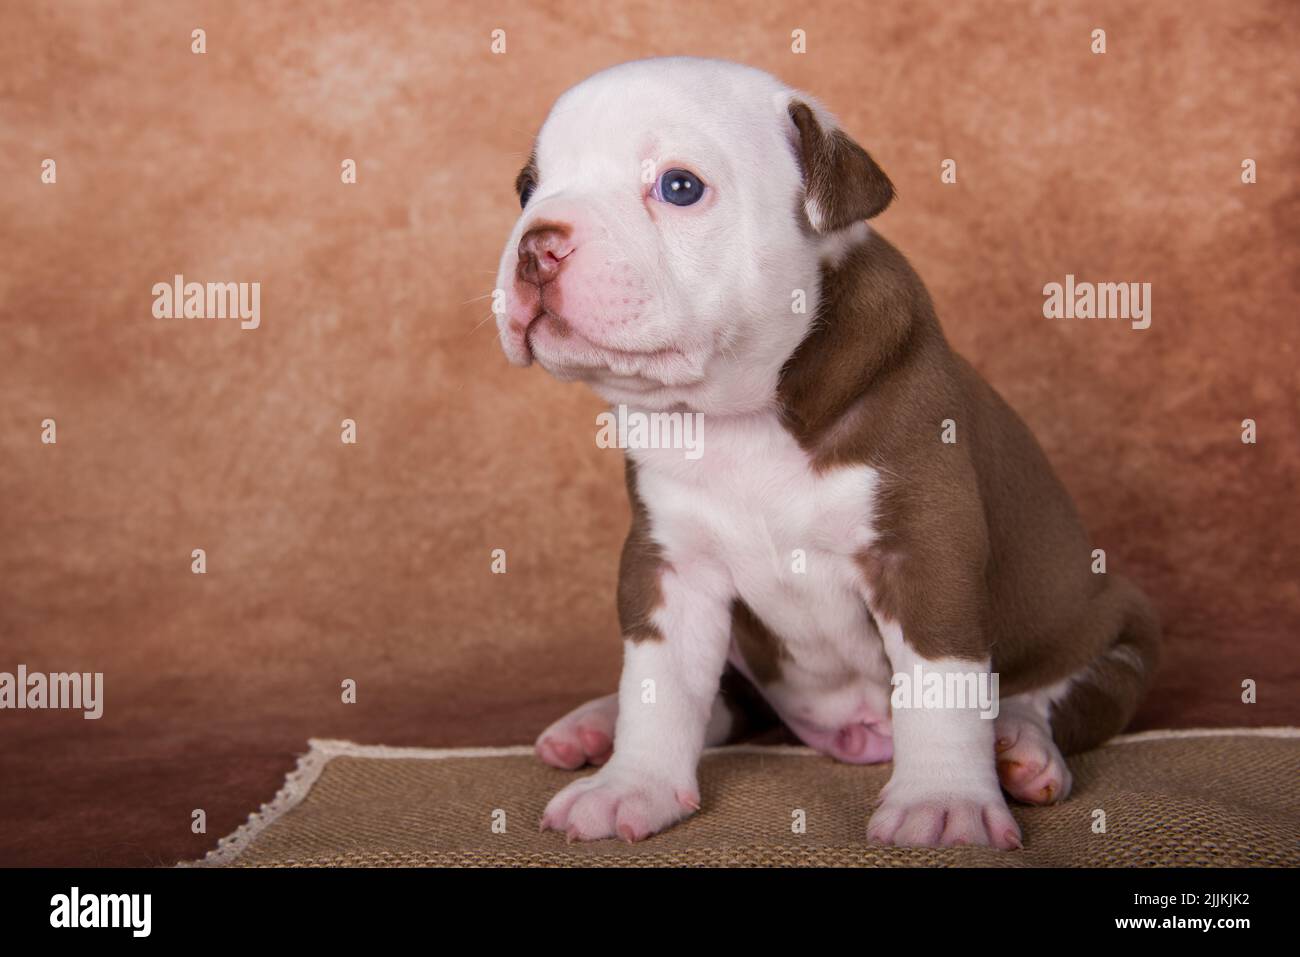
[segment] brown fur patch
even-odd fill
[[[631,458],[625,458],[625,479],[632,510],[632,523],[621,554],[617,595],[620,629],[624,638],[632,641],[661,640],[663,635],[651,620],[652,614],[664,604],[660,577],[669,567],[663,558],[662,550],[651,536],[648,511],[637,492],[635,466]]]
[[[1064,698],[1053,706],[1050,717],[1053,736],[1062,753],[1071,754],[1090,749],[1122,731],[1129,723],[1160,659],[1159,623],[1143,596],[1125,579],[1117,579],[1105,598],[1104,610],[1110,612],[1112,624],[1118,618],[1120,632],[1115,641],[1071,687]]]
[[[731,638],[740,652],[755,680],[763,684],[769,684],[779,679],[781,674],[781,662],[790,658],[789,654],[780,638],[767,627],[743,600],[735,598],[732,604]]]
[[[889,205],[894,196],[894,187],[885,173],[865,150],[839,129],[824,132],[810,106],[796,99],[789,105],[789,114],[799,134],[799,155],[807,197],[821,215],[816,226],[819,232],[831,232],[877,215]]]
[[[837,268],[825,271],[817,323],[784,369],[778,392],[788,427],[821,469],[866,463],[880,470],[881,484],[873,522],[880,538],[858,558],[872,598],[871,613],[899,622],[907,642],[926,658],[992,659],[1005,695],[1019,693],[1061,680],[1096,662],[1137,627],[1154,642],[1153,616],[1142,594],[1121,579],[1091,573],[1091,546],[1070,499],[1030,432],[1005,402],[946,343],[923,284],[895,248],[875,233]],[[1118,708],[1128,714],[1140,688],[1104,687],[1103,692],[1130,703]],[[945,419],[956,423],[956,444],[940,441]]]

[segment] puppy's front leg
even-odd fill
[[[1007,806],[995,770],[995,710],[989,718],[982,717],[980,703],[967,699],[963,708],[946,696],[940,706],[894,707],[892,713],[894,752],[894,772],[882,792],[881,803],[868,823],[868,838],[886,844],[931,846],[982,845],[1012,850],[1021,846],[1021,833]],[[910,645],[900,625],[881,620],[880,628],[892,669],[904,681],[915,683],[918,665],[922,676],[939,676],[948,687],[956,687],[951,675],[971,686],[969,677],[989,674],[990,660],[926,659]]]
[[[729,644],[730,608],[725,575],[696,565],[679,573],[664,565],[655,570],[662,600],[644,622],[624,622],[624,661],[620,684],[613,756],[600,770],[565,787],[547,804],[541,827],[565,832],[570,839],[591,840],[616,836],[630,842],[640,840],[675,823],[700,807],[696,772]]]

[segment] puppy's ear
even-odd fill
[[[794,129],[792,133],[804,180],[806,214],[814,230],[823,234],[839,230],[880,214],[894,198],[894,187],[886,175],[866,151],[827,118],[823,123],[813,108],[797,97],[788,101],[787,112]]]

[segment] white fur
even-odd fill
[[[899,708],[892,717],[895,752],[893,773],[882,794],[881,802],[868,825],[868,836],[886,843],[950,845],[960,843],[997,846],[1005,849],[1020,845],[1020,831],[1008,809],[998,781],[994,759],[995,722],[982,718],[977,707]],[[933,673],[988,671],[991,663],[952,659],[926,659],[911,646],[897,622],[881,619],[880,624],[886,650],[895,673],[909,674],[916,666]]]
[[[560,97],[538,136],[538,186],[503,251],[497,285],[507,293],[498,324],[506,354],[524,365],[533,357],[558,378],[584,380],[609,401],[640,411],[685,409],[704,413],[704,455],[688,460],[677,450],[633,450],[639,492],[668,569],[661,577],[662,605],[653,617],[662,639],[626,643],[612,758],[599,771],[566,787],[548,805],[542,824],[584,839],[614,836],[635,840],[670,824],[697,806],[696,765],[710,730],[717,732],[716,691],[727,657],[744,667],[730,641],[732,603],[739,597],[784,643],[780,680],[763,686],[764,694],[800,734],[830,735],[845,725],[872,725],[888,746],[890,676],[921,661],[891,623],[881,643],[856,557],[876,539],[872,518],[881,477],[868,465],[819,472],[777,418],[774,401],[780,370],[809,329],[819,301],[821,264],[838,262],[869,235],[865,224],[814,238],[797,212],[805,198],[787,105],[796,93],[765,73],[717,61],[676,58],[627,64],[596,75]],[[906,843],[969,841],[1007,846],[1019,837],[1000,792],[993,762],[993,724],[970,712],[914,711],[894,716],[896,770],[872,825],[878,838]],[[560,222],[572,227],[558,276],[542,287],[516,279],[518,242],[533,225]],[[677,208],[655,201],[641,175],[647,159],[654,174],[681,166],[697,174],[709,189],[699,205]],[[938,661],[925,667],[971,669],[972,664]],[[794,570],[796,549],[806,556],[806,572]],[[816,226],[821,212],[808,203],[804,211]],[[826,128],[834,122],[809,100]],[[560,314],[564,324],[536,319]],[[805,311],[791,308],[802,293]]]
[[[638,466],[638,490],[649,511],[652,530],[668,561],[684,578],[700,567],[726,582],[728,603],[738,596],[780,637],[790,659],[782,661],[781,680],[762,689],[782,715],[831,731],[866,715],[888,718],[889,669],[862,596],[861,574],[854,557],[874,540],[871,518],[878,475],[871,467],[843,468],[819,475],[787,430],[768,412],[743,416],[705,418],[705,454],[696,462],[664,449],[631,452]],[[803,552],[806,571],[796,572],[795,550]]]
[[[619,696],[614,758],[595,775],[604,785],[576,782],[555,798],[547,816],[549,825],[585,838],[617,835],[623,798],[639,795],[631,833],[646,819],[671,822],[687,812],[674,795],[698,793],[694,771],[711,725],[720,720],[714,705],[719,679],[730,649],[731,604],[739,596],[781,637],[792,659],[783,661],[781,680],[762,689],[777,709],[791,720],[829,732],[866,717],[888,723],[889,667],[864,602],[854,554],[873,540],[870,518],[877,474],[868,467],[842,469],[818,476],[809,459],[771,413],[706,420],[706,452],[700,460],[687,460],[674,450],[637,450],[638,491],[649,510],[652,533],[671,569],[661,577],[663,604],[652,619],[663,639],[627,643]],[[792,571],[795,549],[806,553],[806,573]],[[653,681],[655,703],[645,703],[646,681]],[[649,799],[647,782],[660,782]]]
[[[810,240],[795,213],[804,196],[788,105],[795,92],[766,73],[732,63],[690,58],[666,58],[624,64],[597,74],[560,96],[539,133],[536,154],[540,177],[536,190],[505,245],[496,282],[505,299],[497,318],[504,349],[514,362],[525,364],[533,357],[559,379],[585,381],[607,400],[648,409],[684,408],[718,415],[750,412],[770,406],[781,366],[807,332],[819,294],[821,245]],[[582,240],[556,282],[566,301],[580,301],[582,309],[559,308],[573,330],[566,338],[552,334],[544,322],[520,332],[537,308],[532,288],[515,280],[519,240],[536,223],[558,221],[572,224]],[[655,178],[668,169],[683,167],[697,174],[710,191],[696,206],[678,208],[652,199],[642,173],[648,162]],[[795,290],[802,290],[809,305],[803,313],[791,309]],[[834,259],[844,242],[831,238],[827,255]]]
[[[682,562],[660,580],[664,603],[652,619],[662,638],[625,643],[624,664],[620,681],[614,755],[596,774],[573,783],[551,799],[543,818],[545,825],[585,840],[617,836],[633,841],[659,830],[699,806],[696,769],[710,725],[727,650],[730,617],[728,583],[714,565]]]

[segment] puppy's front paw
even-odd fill
[[[1021,832],[1000,793],[987,794],[977,791],[968,794],[954,793],[940,794],[936,793],[891,797],[887,788],[883,801],[868,823],[868,838],[879,843],[907,846],[949,847],[967,845],[992,847],[1007,850],[1021,848]]]
[[[586,841],[616,837],[631,843],[641,840],[670,826],[699,808],[699,795],[694,783],[676,786],[633,769],[609,764],[594,774],[571,783],[555,795],[546,807],[540,829],[562,831],[569,839]]]

